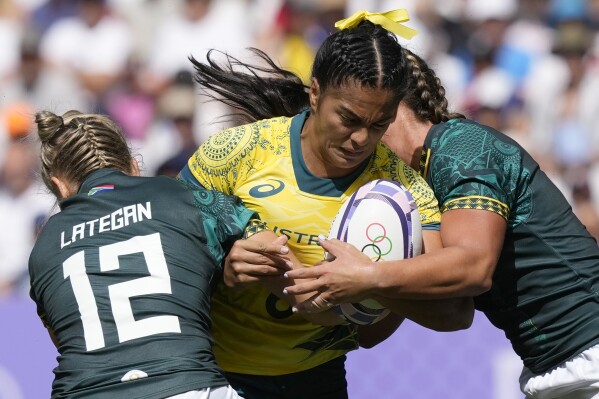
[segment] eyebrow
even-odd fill
[[[344,105],[340,105],[340,111],[347,113],[349,117],[353,118],[359,121],[364,124],[365,120],[345,106]],[[373,124],[382,123],[387,123],[388,119],[389,120],[391,121],[389,123],[393,121],[393,118],[389,117],[374,122]]]
[[[350,119],[355,119],[357,122],[358,120],[360,124],[365,124],[365,120],[354,112],[345,106],[344,105],[340,105],[340,109],[341,113],[345,113]]]

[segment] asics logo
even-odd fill
[[[285,188],[285,184],[281,180],[273,179],[267,179],[276,183],[272,184],[269,183],[258,185],[249,190],[249,195],[255,198],[263,198],[272,196],[277,194]]]

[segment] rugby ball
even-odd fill
[[[415,202],[411,194],[404,186],[397,182],[384,179],[376,179],[362,186],[345,201],[335,218],[331,226],[328,237],[337,239],[351,244],[363,252],[374,262],[406,259],[420,254],[422,247],[422,236],[420,216]],[[367,299],[358,303],[347,303],[338,305],[335,310],[350,323],[362,325],[372,324],[381,320],[389,314],[389,310],[381,306],[376,300]]]

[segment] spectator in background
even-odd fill
[[[77,0],[77,16],[59,20],[48,29],[47,34],[42,37],[40,45],[40,53],[44,62],[54,68],[68,71],[70,75],[81,87],[86,92],[88,104],[84,109],[105,110],[104,97],[108,90],[121,79],[126,70],[132,47],[132,40],[130,30],[127,24],[122,20],[113,15],[105,0]]]
[[[533,65],[523,84],[523,98],[529,113],[535,150],[535,155],[552,156],[552,146],[555,142],[556,127],[560,129],[560,124],[565,121],[575,119],[582,129],[598,129],[599,115],[596,110],[599,105],[596,94],[596,81],[587,68],[586,56],[591,44],[591,34],[586,22],[583,3],[576,0],[572,2],[553,1],[550,10],[549,19],[553,24],[551,51],[538,59]]]
[[[191,71],[191,65],[187,59],[191,54],[203,57],[210,48],[217,47],[227,52],[240,57],[245,54],[244,49],[248,47],[253,43],[249,26],[252,22],[247,20],[247,3],[242,0],[184,0],[179,13],[161,21],[157,27],[154,41],[147,60],[145,73],[141,74],[142,84],[145,90],[157,96],[168,87],[171,82],[172,77],[182,70]],[[224,123],[215,119],[214,115],[222,115],[227,113],[226,107],[216,102],[198,103],[198,116],[195,120],[196,130],[201,135],[195,138],[199,142],[204,141],[209,135],[221,129]]]
[[[184,167],[187,161],[197,149],[198,144],[195,139],[194,134],[194,119],[195,109],[194,105],[196,96],[193,90],[193,86],[179,84],[172,87],[160,98],[159,105],[161,110],[161,114],[168,118],[168,128],[172,130],[175,136],[171,142],[176,144],[171,147],[173,154],[168,157],[158,168],[157,174],[165,174],[165,168],[177,167],[177,173]],[[190,104],[186,106],[180,106],[185,103]]]
[[[5,81],[2,90],[2,94],[5,101],[4,105],[9,107],[11,103],[20,102],[27,102],[35,109],[51,108],[58,111],[66,111],[72,108],[82,108],[86,105],[85,94],[76,80],[70,75],[70,71],[50,67],[44,64],[39,52],[39,37],[34,30],[27,30],[22,38],[20,46],[19,74],[14,75]],[[0,110],[4,104],[0,101]]]
[[[17,101],[11,102],[0,108],[0,165],[2,165],[4,161],[4,157],[10,144],[15,141],[21,141],[28,134],[31,127],[31,116],[34,111],[31,104],[26,101]]]
[[[117,14],[123,17],[131,29],[132,39],[134,43],[133,54],[134,59],[139,61],[140,66],[145,67],[148,61],[151,50],[154,45],[158,28],[164,21],[179,13],[184,0],[107,0],[113,11]],[[152,83],[147,85],[152,87]]]
[[[106,110],[109,116],[122,127],[124,135],[128,139],[132,146],[136,148],[140,146],[145,142],[148,130],[155,116],[156,110],[155,97],[147,92],[140,86],[140,81],[137,76],[141,69],[141,65],[133,57],[128,63],[127,68],[119,84],[111,88],[105,96],[106,104]],[[182,103],[181,106],[186,107]]]
[[[5,155],[4,161],[0,166],[0,212],[4,228],[0,229],[0,296],[7,295],[16,289],[25,294],[28,288],[27,277],[27,259],[35,240],[37,232],[50,213],[54,202],[35,177],[38,169],[37,153],[30,142],[22,140],[24,133],[28,133],[30,126],[20,132],[11,130],[13,134]],[[20,125],[19,129],[25,127],[24,120],[11,122]],[[18,127],[14,125],[11,129]]]
[[[19,48],[21,40],[23,28],[19,21],[12,17],[2,13],[0,7],[0,47],[1,51],[0,62],[0,83],[3,83],[7,79],[12,77],[18,73],[19,55]]]
[[[524,100],[529,111],[532,134],[533,152],[544,165],[552,165],[556,178],[562,180],[565,185],[571,205],[582,221],[597,238],[597,211],[591,206],[599,201],[595,168],[593,164],[598,160],[599,140],[599,101],[596,94],[599,89],[599,79],[588,57],[592,42],[592,36],[587,24],[583,4],[575,2],[557,2],[552,3],[553,16],[552,20],[555,25],[554,38],[552,52],[548,54],[535,65],[525,83]]]
[[[260,38],[260,43],[265,45],[261,48],[279,61],[282,67],[297,74],[305,84],[309,84],[310,80],[312,63],[317,49],[329,33],[328,29],[335,21],[343,18],[343,14],[345,2],[337,0],[286,0],[281,3],[275,22],[270,29],[264,33],[267,37]]]
[[[251,38],[248,33],[248,24],[251,22],[244,19],[245,5],[242,0],[184,0],[179,13],[161,21],[157,27],[153,45],[147,61],[148,85],[153,84],[148,90],[157,94],[169,84],[172,77],[182,70],[192,71],[187,57],[193,54],[204,54],[210,49],[217,46],[225,51],[238,56],[242,55],[243,51],[251,42]],[[227,21],[236,21],[228,24]]]
[[[56,22],[64,18],[76,17],[77,11],[77,0],[46,0],[46,1],[33,10],[31,13],[29,25],[37,35],[44,35],[49,28]]]
[[[512,17],[516,11],[517,3],[513,0],[489,3],[482,0],[468,0],[465,11],[466,15],[477,22],[476,27],[469,38],[467,45],[469,56],[470,76],[463,102],[456,105],[477,120],[483,116],[487,118],[484,123],[492,122],[491,127],[498,128],[501,123],[495,112],[501,112],[503,107],[508,104],[515,92],[515,82],[508,72],[497,65],[498,54],[503,43],[503,37]]]
[[[196,89],[190,73],[182,70],[174,79],[171,85],[158,97],[156,107],[156,117],[149,128],[143,140],[138,142],[138,151],[143,160],[143,175],[166,174],[165,170],[176,164],[180,164],[177,172],[185,165],[187,160],[195,151],[197,147],[195,116],[198,109]]]

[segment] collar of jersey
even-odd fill
[[[422,177],[426,180],[429,171],[429,167],[430,161],[432,154],[432,148],[439,139],[440,136],[444,133],[448,126],[457,123],[458,119],[454,119],[446,122],[441,122],[432,126],[429,130],[425,138],[420,159],[419,168],[419,172]]]
[[[333,197],[340,197],[351,185],[366,168],[373,157],[371,157],[364,161],[360,167],[349,175],[344,177],[331,179],[318,177],[312,174],[306,165],[302,154],[300,137],[303,125],[309,116],[309,110],[306,110],[292,118],[290,129],[290,145],[293,167],[295,176],[299,189],[304,192],[315,195]]]
[[[124,174],[118,170],[107,168],[103,168],[105,169],[100,169],[93,172],[86,177],[78,190],[78,194],[86,193],[92,188],[99,185],[104,184],[114,183],[114,177],[119,176],[123,176]],[[115,176],[110,178],[109,176]]]

